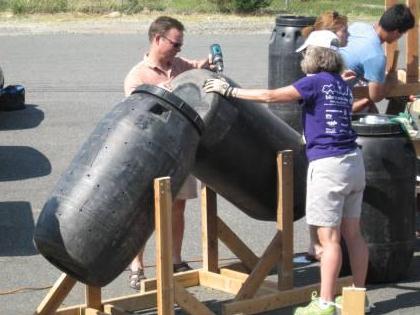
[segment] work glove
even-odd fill
[[[228,97],[235,96],[236,94],[236,88],[232,87],[224,78],[210,78],[212,79],[207,79],[204,83],[203,87],[204,91],[208,93],[211,92],[215,92],[224,96]]]

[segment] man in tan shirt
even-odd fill
[[[198,68],[210,68],[209,58],[201,60],[190,60],[175,56],[181,51],[183,43],[183,35],[184,27],[182,23],[175,19],[165,16],[160,16],[149,27],[148,35],[150,44],[149,51],[139,63],[132,68],[126,77],[124,83],[124,92],[127,97],[134,91],[136,87],[142,84],[149,84],[158,85],[170,89],[169,83],[175,77],[181,73],[188,70]],[[190,270],[191,268],[187,263],[183,261],[181,255],[184,230],[184,212],[187,199],[192,199],[197,197],[197,186],[195,177],[189,176],[173,202],[173,254],[174,272],[178,272]],[[130,272],[129,279],[130,287],[139,290],[141,280],[145,279],[144,273],[143,248],[134,259],[130,265]]]

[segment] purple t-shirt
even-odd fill
[[[348,153],[354,150],[357,146],[355,140],[357,135],[351,127],[351,114],[353,98],[351,90],[345,81],[343,81],[340,75],[325,72],[321,72],[313,75],[307,76],[295,82],[293,85],[298,91],[302,97],[303,111],[302,115],[306,145],[306,153],[309,161]]]

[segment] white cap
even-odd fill
[[[326,30],[320,30],[316,31],[312,31],[302,46],[297,49],[296,52],[300,52],[307,48],[309,46],[314,46],[326,48],[331,49],[335,51],[337,51],[339,46],[339,40],[336,34],[330,31]]]

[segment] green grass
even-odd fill
[[[0,11],[9,11],[15,14],[49,13],[70,12],[78,12],[92,14],[103,14],[115,11],[119,11],[126,14],[132,14],[147,11],[156,11],[177,14],[188,14],[201,13],[214,14],[230,12],[234,11],[234,6],[229,4],[232,0],[0,0]],[[352,18],[358,18],[369,17],[374,18],[378,17],[382,14],[384,7],[384,0],[272,0],[270,6],[258,10],[252,14],[283,14],[316,15],[327,10],[335,10]]]

